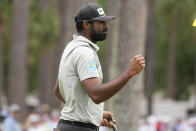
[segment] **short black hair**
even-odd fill
[[[83,31],[83,21],[76,21],[76,29],[78,33]],[[89,24],[93,25],[94,21],[88,21]]]
[[[76,28],[78,33],[82,31],[83,29],[83,21],[76,21]]]

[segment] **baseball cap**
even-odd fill
[[[98,21],[107,21],[115,19],[115,17],[113,16],[107,16],[104,11],[102,7],[96,3],[86,3],[81,6],[76,14],[75,18],[75,22],[80,21],[86,20],[91,21],[97,20]]]
[[[195,27],[196,27],[196,17],[195,19],[192,26]]]
[[[20,110],[20,109],[19,105],[15,104],[11,104],[13,105],[10,105],[9,110],[9,112],[19,112]]]

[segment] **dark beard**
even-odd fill
[[[91,28],[90,36],[93,41],[97,42],[98,41],[102,41],[106,39],[107,35],[106,31],[108,30],[106,29],[102,31],[103,32],[98,33],[93,29],[95,28]]]

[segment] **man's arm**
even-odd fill
[[[59,81],[57,79],[55,87],[54,92],[57,98],[63,102],[65,105],[66,102],[63,98],[60,92],[59,87]]]
[[[111,97],[119,91],[129,80],[130,79],[135,75],[139,73],[144,69],[145,65],[145,61],[143,56],[139,55],[138,55],[134,57],[133,58],[130,62],[130,65],[127,71],[126,71],[118,77],[115,79],[107,83],[103,84],[100,82],[99,78],[91,78],[83,80],[82,83],[86,90],[90,98],[97,104],[103,102]]]

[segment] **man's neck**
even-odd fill
[[[78,34],[86,38],[91,41],[91,42],[96,44],[98,42],[96,41],[95,41],[90,38],[90,34],[86,32],[79,32]]]

